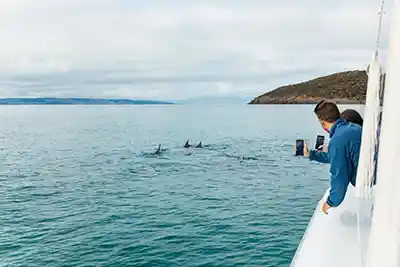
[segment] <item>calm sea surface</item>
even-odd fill
[[[317,203],[328,186],[328,166],[292,156],[294,140],[299,137],[314,140],[321,129],[312,112],[312,106],[201,106],[178,105],[170,106],[0,106],[0,266],[288,266]],[[194,144],[201,140],[205,147],[201,149],[184,149],[183,145],[188,138]],[[166,150],[160,155],[152,154],[160,142]]]

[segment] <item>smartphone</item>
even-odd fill
[[[295,156],[304,156],[304,140],[301,139],[297,139],[296,142],[296,149]]]
[[[317,135],[317,137],[315,147],[316,150],[319,150],[322,145],[324,144],[325,138],[325,137],[321,135]]]

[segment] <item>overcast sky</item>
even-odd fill
[[[0,97],[58,96],[63,97],[112,97],[177,100],[206,95],[222,95],[255,96],[281,85],[310,79],[317,76],[350,69],[363,69],[369,61],[374,50],[378,21],[380,0],[173,0],[2,0],[0,6]],[[384,18],[382,48],[386,48],[389,17],[389,11]]]

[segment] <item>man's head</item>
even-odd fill
[[[316,105],[314,112],[317,116],[321,124],[321,125],[325,131],[330,132],[330,129],[335,122],[339,119],[341,115],[339,110],[336,104],[332,102],[323,100]]]

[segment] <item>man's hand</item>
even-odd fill
[[[304,143],[303,152],[305,157],[309,157],[309,153],[308,142],[304,141]]]
[[[325,145],[321,145],[318,149],[320,151],[324,152],[328,152],[328,144],[323,144]]]
[[[323,213],[328,214],[328,212],[327,212],[329,208],[330,210],[331,206],[330,206],[325,202],[324,202],[322,206],[322,211]]]

